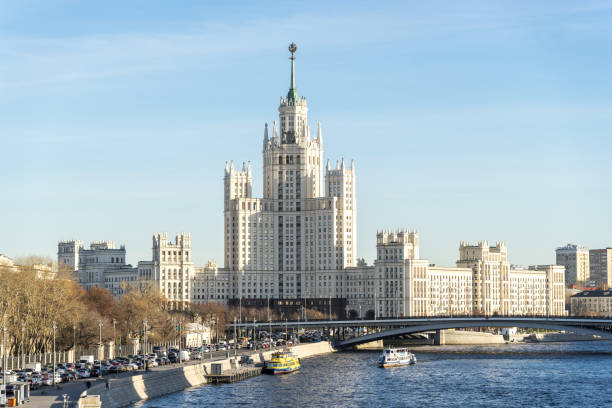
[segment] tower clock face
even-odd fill
[[[283,134],[282,143],[287,144],[294,144],[296,143],[295,132],[293,131],[285,131],[287,132],[283,132]]]

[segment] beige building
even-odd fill
[[[226,303],[229,297],[232,292],[230,284],[229,273],[224,270],[219,270],[215,261],[209,261],[204,267],[196,267],[191,286],[192,292],[192,298],[191,302],[196,304],[212,302],[219,303]]]
[[[565,267],[566,275],[565,280],[568,285],[572,285],[578,283],[584,285],[590,280],[590,260],[589,251],[587,248],[574,244],[566,244],[568,245],[556,249],[556,264],[561,265]]]
[[[354,268],[347,268],[345,276],[347,304],[354,314],[365,317],[373,304],[375,317],[478,315],[564,315],[564,268],[556,265],[539,265],[525,269],[511,267],[507,259],[507,248],[503,242],[490,247],[485,240],[475,245],[460,243],[460,257],[456,267],[442,267],[431,264],[426,259],[419,259],[419,232],[400,230],[391,232],[378,232],[377,237],[377,256],[374,267],[363,266]],[[374,282],[360,281],[374,278]]]
[[[316,135],[312,135],[308,123],[308,107],[305,97],[298,97],[295,84],[294,55],[296,48],[292,44],[290,87],[287,96],[280,99],[279,122],[274,121],[271,134],[265,124],[263,143],[263,198],[252,198],[252,172],[250,164],[245,164],[238,170],[233,163],[226,165],[224,183],[224,265],[232,280],[232,299],[265,299],[269,297],[280,299],[292,299],[340,297],[342,290],[340,278],[345,268],[355,266],[356,236],[355,165],[345,165],[344,160],[337,162],[336,167],[324,163],[321,125],[317,125]]]
[[[591,291],[584,291],[576,294],[570,297],[570,308],[572,316],[585,316],[608,317],[612,317],[612,290],[595,290]]]
[[[603,249],[591,249],[589,252],[590,280],[595,282],[600,285],[612,286],[612,248],[607,248]]]
[[[182,233],[176,235],[174,242],[168,241],[168,233],[158,233],[153,236],[153,280],[158,286],[161,292],[175,307],[179,307],[191,301],[192,297],[191,286],[192,277],[195,272],[195,267],[191,257],[191,237],[190,233]]]

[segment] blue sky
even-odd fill
[[[573,241],[593,248],[612,246],[612,157],[612,1],[300,2],[32,1],[0,1],[0,252],[13,257],[30,254],[54,256],[58,239],[111,240],[127,246],[129,263],[150,259],[152,233],[191,231],[195,260],[200,265],[213,258],[222,263],[222,179],[225,160],[253,161],[255,194],[261,195],[261,151],[264,123],[276,119],[279,97],[287,92],[289,80],[288,42],[298,43],[296,71],[298,93],[308,98],[311,125],[322,123],[326,159],[355,159],[357,172],[358,256],[373,261],[376,230],[404,227],[421,231],[421,255],[438,264],[452,265],[457,258],[459,241],[506,241],[513,264],[553,263],[555,247]]]

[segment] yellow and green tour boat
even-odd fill
[[[271,360],[266,362],[263,369],[263,373],[274,374],[281,374],[290,373],[299,370],[300,366],[300,360],[292,352],[288,351],[279,351],[272,354]]]

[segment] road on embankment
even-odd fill
[[[68,407],[76,407],[76,402],[83,391],[87,390],[87,382],[89,381],[92,386],[108,379],[115,379],[146,374],[145,370],[137,370],[118,374],[110,374],[106,375],[101,379],[96,378],[82,379],[68,383],[60,383],[56,387],[48,386],[41,386],[39,389],[31,391],[30,402],[24,405],[24,407],[33,408],[62,408],[64,401],[63,395],[66,394],[69,402]],[[191,360],[182,364],[170,364],[162,366],[149,369],[152,372],[207,362],[227,359],[227,355],[234,356],[234,350],[229,351],[220,351],[203,354],[203,358],[199,360]],[[237,351],[236,355],[240,356],[254,354],[254,350],[245,349]]]

